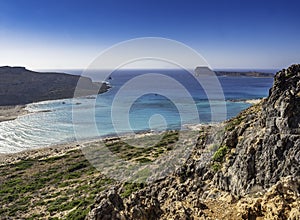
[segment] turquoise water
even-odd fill
[[[111,78],[107,79],[112,85],[111,90],[106,93],[93,97],[48,101],[30,104],[27,108],[33,113],[20,117],[13,121],[4,122],[0,123],[0,153],[16,152],[31,148],[35,148],[68,142],[78,139],[91,139],[119,133],[137,132],[152,129],[156,130],[173,129],[179,128],[184,124],[196,124],[199,116],[199,123],[219,122],[212,120],[212,110],[221,106],[224,101],[217,99],[208,101],[206,92],[188,74],[183,71],[166,71],[160,74],[171,76],[182,84],[191,97],[185,97],[184,93],[178,90],[171,84],[166,84],[162,81],[147,81],[123,91],[122,88],[132,79],[144,73],[144,71],[121,71],[112,73]],[[266,97],[269,89],[273,83],[273,79],[269,78],[229,77],[220,77],[218,78],[223,90],[226,102],[226,119],[230,118],[251,105],[242,101],[238,102],[233,102],[229,100],[237,100],[254,99]],[[116,96],[122,90],[122,105],[117,108],[115,112],[116,116],[113,115],[112,106]],[[123,125],[123,112],[122,106],[127,107],[128,113],[129,127]],[[143,92],[146,87],[153,88],[153,92],[144,94]],[[189,106],[188,98],[192,97],[194,103],[193,106]],[[197,117],[191,113],[194,106],[197,110]],[[173,100],[163,94],[172,94]],[[126,103],[126,100],[135,100],[131,103]]]

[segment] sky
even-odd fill
[[[85,68],[103,51],[120,42],[141,37],[163,37],[181,42],[194,49],[203,56],[211,67],[219,69],[228,68],[281,69],[291,64],[300,62],[300,1],[296,0],[209,0],[205,1],[183,0],[95,0],[0,0],[0,66],[8,65],[13,66],[24,66],[30,69],[80,69]]]

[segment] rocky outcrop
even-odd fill
[[[243,219],[256,219],[260,217],[264,219],[273,220],[286,219],[295,220],[299,219],[300,199],[299,201],[300,180],[290,177],[285,177],[279,181],[266,192],[263,196],[249,197],[249,196],[240,200],[237,204],[237,209]]]
[[[124,210],[124,206],[123,201],[118,193],[117,194],[116,188],[112,188],[103,192],[98,197],[96,201],[98,204],[96,208],[92,210],[89,214],[90,217],[94,219],[104,220],[119,219],[121,218],[121,212]]]
[[[71,98],[74,96],[74,92],[78,82],[80,79],[80,88],[77,92],[83,96],[92,95],[105,92],[111,87],[106,83],[94,83],[90,78],[77,76],[63,73],[43,73],[31,71],[23,67],[13,67],[5,66],[0,68],[0,106],[5,105],[20,105],[39,101],[60,99],[67,98]]]
[[[300,65],[294,65],[286,70],[282,70],[276,74],[274,84],[270,91],[269,97],[257,104],[242,112],[236,117],[226,122],[221,126],[206,126],[201,130],[198,142],[191,155],[184,165],[177,170],[173,175],[148,185],[124,198],[119,197],[125,189],[120,185],[100,195],[92,208],[87,219],[218,219],[300,219],[300,135],[299,131],[300,109]]]
[[[228,146],[233,152],[228,154],[228,160],[224,162],[224,168],[214,179],[216,185],[221,189],[228,190],[235,195],[241,196],[249,193],[255,189],[265,189],[270,187],[276,183],[282,177],[289,176],[300,177],[300,113],[300,65],[294,65],[286,70],[282,70],[275,75],[274,85],[270,90],[269,97],[259,104],[243,112],[236,118],[228,122],[227,128],[231,124],[236,122],[233,129],[226,133],[222,145]],[[225,178],[228,180],[226,184],[222,182]]]

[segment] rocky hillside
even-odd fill
[[[278,72],[275,78],[274,86],[270,90],[269,97],[257,106],[253,107],[232,120],[226,125],[225,129],[227,129],[222,145],[229,147],[228,160],[224,162],[225,169],[215,177],[215,183],[222,189],[227,190],[236,195],[244,195],[251,192],[254,188],[267,188],[275,184],[282,177],[288,176],[299,177],[300,175],[300,109],[300,66],[294,65],[287,69]]]
[[[128,190],[128,183],[119,184],[101,193],[96,200],[87,219],[218,219],[300,219],[300,116],[300,65],[294,65],[277,73],[268,97],[260,103],[249,108],[242,112],[236,117],[226,122],[221,126],[205,126],[201,129],[197,145],[186,163],[173,174],[146,186],[137,186],[133,184],[132,193],[124,195],[124,190]]]
[[[79,79],[82,81],[81,85],[83,85],[79,92],[83,95],[91,95],[95,93],[94,91],[100,89],[98,93],[103,93],[109,89],[109,84],[99,84],[92,82],[92,80],[88,78],[62,73],[41,73],[28,70],[23,67],[11,67],[5,66],[0,68],[0,106],[5,105],[17,105],[30,103],[39,101],[60,99],[65,98],[72,98]]]

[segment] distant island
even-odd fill
[[[239,77],[256,77],[273,78],[274,76],[274,74],[272,73],[261,72],[255,71],[213,71],[211,70],[207,67],[196,67],[195,72],[195,74],[206,74],[209,72],[214,73],[218,76],[222,76]]]
[[[4,66],[0,68],[0,106],[17,105],[22,105],[34,102],[49,100],[52,100],[68,98],[72,98],[79,79],[83,82],[79,91],[82,96],[95,95],[95,91],[98,91],[98,94],[106,92],[110,87],[108,83],[103,83],[93,82],[90,78],[67,74],[66,73],[46,72],[37,72],[29,70],[24,67],[16,67]]]

